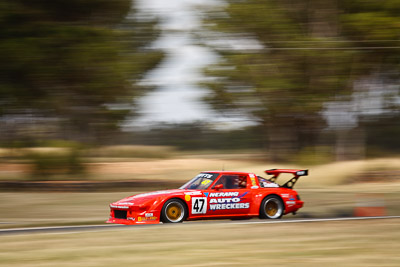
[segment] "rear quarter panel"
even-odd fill
[[[282,200],[285,206],[285,210],[284,215],[298,210],[303,204],[303,202],[297,200],[297,193],[295,190],[286,188],[258,188],[260,189],[255,189],[252,208],[251,208],[250,212],[252,216],[256,216],[259,214],[260,206],[264,198],[271,195],[275,195],[279,196]]]

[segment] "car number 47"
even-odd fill
[[[205,214],[207,210],[207,198],[205,197],[193,197],[192,200],[192,214]]]

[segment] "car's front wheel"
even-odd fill
[[[187,214],[187,210],[185,205],[181,200],[177,199],[172,199],[167,201],[164,205],[162,209],[161,216],[161,221],[165,223],[179,223],[183,221],[186,218]]]
[[[281,218],[284,212],[284,205],[281,199],[277,196],[273,195],[274,196],[269,196],[264,199],[261,204],[260,209],[260,218],[269,219],[277,219]]]

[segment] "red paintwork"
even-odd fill
[[[147,193],[131,196],[110,204],[110,216],[106,223],[127,224],[127,225],[136,224],[156,224],[160,223],[160,214],[164,204],[167,200],[175,198],[180,199],[186,204],[188,212],[187,220],[206,219],[229,218],[246,218],[259,216],[260,205],[263,199],[269,195],[278,195],[282,200],[285,207],[284,214],[293,213],[303,206],[303,201],[300,200],[296,191],[292,189],[281,187],[269,187],[265,188],[261,187],[257,176],[253,173],[222,171],[210,171],[202,173],[213,174],[218,173],[218,177],[214,180],[206,190],[180,189],[166,190]],[[235,174],[247,176],[247,187],[242,189],[222,189],[218,190],[212,189],[213,185],[217,183],[221,175],[233,175]],[[201,214],[196,214],[192,206],[194,198],[200,197],[207,200],[207,209]],[[122,211],[127,211],[127,219],[119,219],[114,217],[114,211]],[[280,173],[293,173],[296,177],[296,172],[301,170],[286,170],[275,170],[270,174],[276,176]],[[212,210],[215,204],[221,204],[219,208],[231,208],[227,209]]]

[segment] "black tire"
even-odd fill
[[[264,198],[260,206],[260,218],[265,219],[279,219],[283,216],[284,212],[284,205],[280,197],[273,195],[272,196],[268,196]]]
[[[188,213],[187,210],[186,205],[181,200],[177,199],[169,199],[164,205],[161,212],[161,221],[164,223],[179,223],[183,222],[186,218]]]

